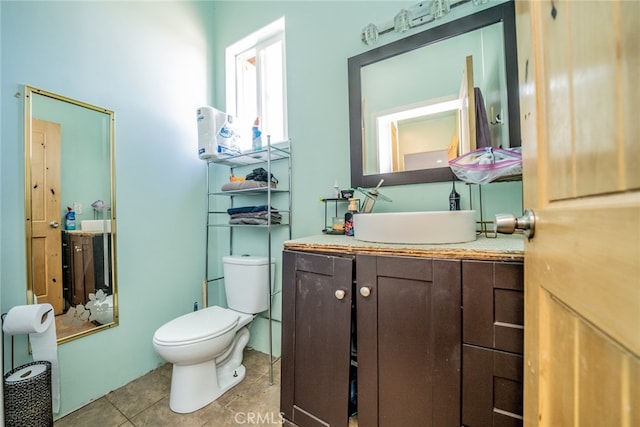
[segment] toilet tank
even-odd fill
[[[240,255],[242,256],[233,255],[223,257],[224,282],[228,307],[234,310],[250,314],[256,314],[264,311],[268,309],[268,304],[270,300],[269,291],[270,290],[268,277],[269,265],[268,267],[267,257]],[[271,257],[271,276],[273,281],[275,266],[275,259]]]

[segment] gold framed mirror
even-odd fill
[[[110,110],[29,86],[25,86],[25,209],[27,279],[27,303],[48,303],[53,306],[56,316],[57,340],[59,344],[118,325],[116,268],[115,161],[115,113]]]

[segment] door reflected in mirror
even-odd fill
[[[27,298],[29,303],[48,303],[53,306],[56,316],[56,331],[59,344],[118,324],[115,248],[114,134],[115,116],[113,111],[32,87],[25,86],[25,200],[27,247]]]
[[[489,144],[496,147],[509,148],[508,123],[496,121],[495,116],[504,116],[503,110],[507,110],[507,91],[504,58],[503,28],[500,22],[447,39],[361,68],[362,103],[363,107],[363,144],[368,155],[363,161],[364,175],[416,169],[423,169],[447,166],[448,154],[453,158],[475,148],[475,142],[469,142],[471,128],[475,130],[476,111],[475,98],[470,96],[476,87],[484,94],[484,120],[491,132]],[[397,158],[397,162],[389,163],[390,157]],[[405,162],[410,162],[409,167],[405,167]],[[494,115],[490,118],[487,111]],[[488,122],[495,123],[489,127]]]

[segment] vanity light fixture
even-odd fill
[[[431,15],[434,19],[438,19],[444,17],[450,10],[450,4],[449,0],[433,0],[431,3]]]
[[[374,43],[378,40],[379,34],[378,28],[374,24],[370,23],[362,30],[361,35],[362,40],[365,44],[370,45]]]
[[[390,32],[404,33],[411,29],[434,21],[443,17],[450,12],[451,8],[459,6],[466,3],[473,2],[474,6],[485,2],[488,0],[431,0],[417,3],[409,7],[401,9],[395,16],[393,20],[377,25],[370,23],[361,31],[361,40],[367,45],[371,45],[377,42],[378,38],[383,35]]]
[[[394,30],[399,33],[407,32],[411,27],[411,13],[405,9],[401,9],[398,13],[394,18]]]

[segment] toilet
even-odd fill
[[[190,413],[208,405],[245,378],[245,368],[242,364],[243,351],[249,339],[249,325],[255,315],[268,309],[269,297],[269,268],[267,257],[243,256],[223,256],[224,282],[228,308],[213,306],[189,313],[170,321],[159,328],[153,336],[153,347],[164,360],[173,364],[170,398],[170,410],[179,413]],[[274,258],[271,262],[272,279],[274,270]]]

